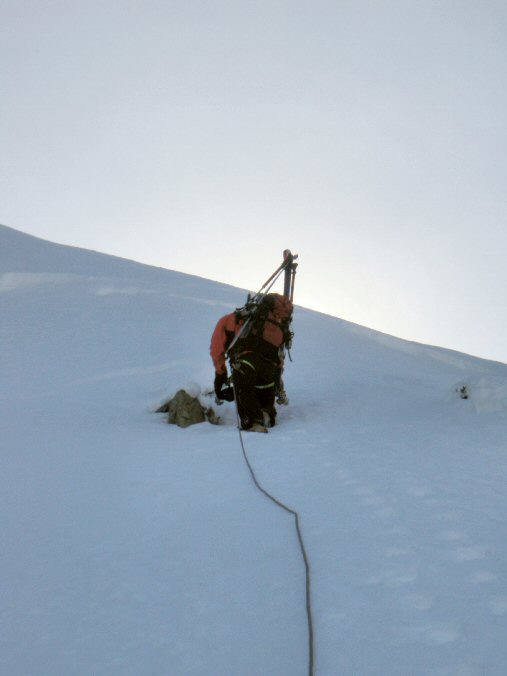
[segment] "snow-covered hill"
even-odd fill
[[[168,425],[152,409],[184,384],[208,388],[214,378],[207,347],[216,319],[244,301],[244,291],[198,278],[86,251],[49,243],[0,226],[0,363],[1,515],[0,636],[2,673],[17,676],[91,675],[182,676],[295,676],[307,674],[307,642],[303,567],[291,518],[256,491],[243,460],[231,405],[222,407],[224,426],[202,424],[184,430]],[[506,670],[507,594],[507,366],[436,348],[406,342],[297,307],[293,359],[285,374],[291,405],[279,411],[279,425],[267,435],[245,435],[249,457],[266,489],[299,511],[311,564],[317,676],[503,676]],[[467,401],[456,396],[456,386],[466,383],[472,395]],[[270,273],[259,260],[259,282]]]

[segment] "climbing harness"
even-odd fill
[[[273,380],[272,382],[264,385],[255,385],[255,389],[263,390],[266,389],[274,388],[275,387],[275,383]]]

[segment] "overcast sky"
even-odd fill
[[[300,253],[296,302],[391,334],[507,362],[507,195],[507,2],[487,0],[53,0],[0,0],[0,140],[1,144],[0,223],[47,239],[89,248],[257,290],[280,261],[283,248]]]

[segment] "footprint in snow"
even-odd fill
[[[358,485],[352,492],[353,495],[361,498],[361,502],[366,506],[373,507],[382,507],[385,503],[384,499],[380,497],[375,495],[375,491],[370,487]]]
[[[381,507],[384,505],[384,501],[382,498],[378,497],[372,495],[372,496],[365,497],[363,500],[363,504],[367,506],[374,507]]]
[[[396,527],[386,528],[380,531],[380,535],[388,537],[395,536],[405,536],[408,534],[408,530],[406,528],[399,526],[394,526]]]
[[[424,611],[428,610],[434,606],[435,602],[434,598],[432,596],[419,593],[420,594],[411,594],[405,597],[406,604],[413,608],[417,610]]]
[[[472,583],[477,585],[480,584],[490,583],[495,581],[499,578],[496,575],[488,571],[479,571],[471,575],[470,579]]]
[[[409,570],[390,570],[384,571],[370,577],[366,580],[367,584],[382,584],[388,587],[400,587],[414,582],[418,575],[416,571],[408,569]]]
[[[353,494],[361,497],[365,496],[368,497],[373,495],[374,493],[373,489],[363,486],[358,486],[353,492]]]
[[[434,623],[436,624],[421,625],[408,631],[412,638],[422,641],[424,643],[436,645],[445,645],[454,642],[460,638],[460,633],[456,627],[451,623]]]
[[[447,666],[440,667],[435,670],[431,672],[432,676],[484,676],[484,672],[481,667],[478,671],[474,666],[464,663],[462,664],[454,664]]]
[[[383,550],[383,555],[388,558],[398,557],[407,555],[411,551],[407,548],[397,547],[388,547]]]
[[[459,531],[453,530],[448,530],[450,531],[445,531],[439,534],[439,539],[446,541],[453,541],[466,540],[466,535],[465,535]]]
[[[393,519],[396,515],[396,511],[392,508],[387,506],[382,508],[374,510],[374,514],[379,518],[384,519]]]
[[[497,616],[502,616],[507,615],[507,597],[498,597],[490,602],[489,607],[492,613]]]
[[[454,522],[458,521],[463,517],[463,513],[459,511],[451,511],[447,512],[443,512],[434,516],[438,520],[446,522]]]
[[[460,562],[474,561],[480,559],[485,558],[487,550],[487,547],[477,546],[464,546],[456,549],[454,553],[454,557]]]
[[[432,494],[431,490],[425,487],[421,486],[413,485],[415,486],[410,486],[406,488],[407,493],[413,497],[423,498],[431,495]]]

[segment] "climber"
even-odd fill
[[[215,370],[214,390],[217,398],[230,401],[235,398],[242,429],[257,432],[267,432],[267,428],[274,426],[276,417],[275,395],[282,385],[282,372],[284,349],[291,339],[290,324],[293,307],[292,302],[286,297],[276,293],[267,293],[252,307],[241,308],[221,318],[218,322],[212,336],[210,350]],[[229,358],[232,378],[228,377],[226,362]]]

